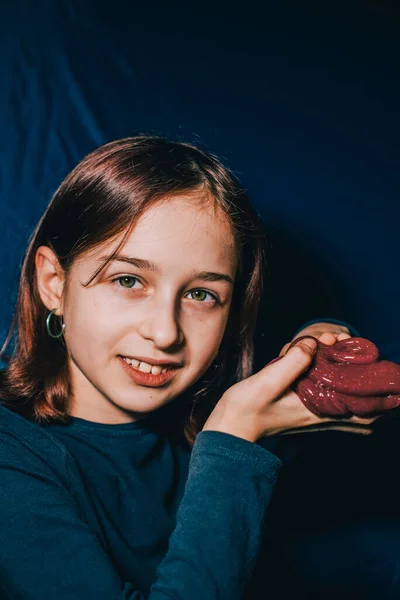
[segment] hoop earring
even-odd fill
[[[60,330],[58,333],[54,334],[51,329],[51,321],[52,317],[56,311],[58,309],[54,308],[56,309],[51,310],[46,319],[46,329],[47,333],[51,338],[56,339],[60,338],[63,334],[65,329],[65,325],[63,322]]]

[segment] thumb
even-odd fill
[[[279,354],[280,357],[284,356],[287,352],[287,351],[291,344],[291,342],[290,342],[286,344],[285,345],[281,350]]]
[[[270,398],[277,398],[284,393],[291,384],[311,365],[318,343],[316,339],[312,337],[302,337],[292,345],[285,355],[274,360],[251,378],[258,378],[260,389],[265,396],[266,390]]]

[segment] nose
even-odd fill
[[[179,323],[179,311],[174,298],[157,298],[154,296],[146,305],[138,330],[140,335],[145,339],[152,341],[157,348],[164,349],[168,349],[183,342],[184,336]]]

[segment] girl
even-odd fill
[[[262,286],[263,238],[258,218],[235,179],[216,158],[188,144],[142,136],[109,143],[86,157],[62,183],[33,234],[23,263],[15,321],[15,348],[0,379],[0,458],[1,480],[0,511],[0,585],[3,598],[44,599],[217,599],[241,598],[257,557],[264,515],[281,461],[257,442],[266,435],[322,421],[307,411],[288,387],[310,364],[316,340],[302,340],[280,360],[252,376],[252,339]]]

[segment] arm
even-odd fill
[[[193,451],[185,493],[177,515],[176,528],[171,537],[168,551],[157,572],[157,579],[146,598],[153,600],[239,599],[253,567],[258,552],[264,513],[269,500],[280,461],[266,450],[245,440],[219,432],[204,432],[198,436]],[[2,534],[0,549],[0,589],[10,598],[37,600],[56,597],[60,600],[143,600],[145,596],[135,589],[134,582],[122,582],[112,562],[91,530],[81,518],[79,510],[70,493],[46,463],[45,459],[5,429],[0,428],[0,462],[1,484],[0,499],[0,526]]]

